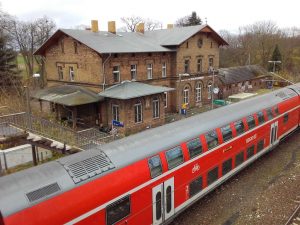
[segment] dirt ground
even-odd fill
[[[284,224],[300,202],[300,132],[298,131],[282,142],[276,149],[259,159],[247,168],[206,196],[177,217],[172,223],[172,225],[264,225],[277,225]]]

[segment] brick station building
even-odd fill
[[[121,119],[125,127],[135,127],[135,131],[151,126],[155,121],[160,121],[156,125],[163,124],[165,112],[178,112],[184,103],[189,108],[202,106],[210,103],[212,95],[212,73],[219,68],[219,46],[228,45],[209,25],[201,25],[177,28],[168,24],[168,29],[145,31],[143,24],[139,24],[136,32],[116,32],[115,21],[108,22],[108,31],[98,31],[98,21],[92,21],[91,30],[58,29],[34,54],[44,56],[45,66],[44,74],[47,78],[47,90],[45,94],[36,95],[39,100],[51,102],[53,111],[56,111],[69,111],[75,127],[78,121],[82,121],[86,124],[111,127],[112,119]],[[93,98],[93,101],[79,101],[71,107],[67,105],[67,96],[55,91],[58,86],[74,89],[78,88],[85,89],[89,92],[98,93],[101,99]],[[129,92],[128,96],[133,96],[138,83],[148,85],[145,92],[133,99],[122,99],[115,94],[117,92],[122,90],[122,85],[127,87]],[[120,115],[134,115],[130,118],[138,117],[139,113],[143,114],[141,121],[114,116],[117,104]],[[104,95],[115,86],[116,90],[114,95]],[[142,107],[140,112],[134,102],[140,102]],[[159,106],[159,120],[158,119],[154,107]],[[151,85],[153,89],[159,88],[160,92],[151,93]],[[59,101],[52,96],[58,96],[66,101]],[[80,93],[76,92],[78,100],[83,98]],[[64,115],[60,112],[56,115]]]

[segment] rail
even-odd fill
[[[300,224],[300,204],[299,204],[294,211],[285,224],[285,225],[289,225],[293,224],[294,225]]]

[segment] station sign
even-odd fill
[[[124,127],[124,123],[116,120],[112,120],[112,122],[113,126],[120,127]]]

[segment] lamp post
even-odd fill
[[[27,119],[27,128],[31,130],[32,128],[31,113],[30,98],[29,90],[28,86],[24,86],[26,97],[26,103]]]
[[[275,71],[276,63],[279,64],[282,62],[280,61],[268,61],[268,63],[273,63],[273,72],[275,75]],[[273,89],[273,78],[272,80],[272,91]]]
[[[213,104],[214,98],[214,91],[213,93],[214,85],[214,68],[212,68],[212,80],[211,95],[211,100],[212,98],[211,105],[211,109],[212,109],[215,107],[213,106],[214,102]]]

